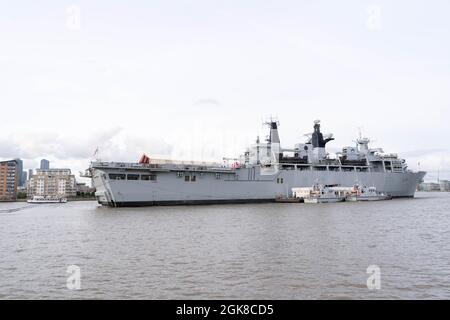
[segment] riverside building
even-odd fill
[[[19,171],[19,163],[15,160],[10,160],[6,161],[0,161],[0,201],[11,201],[16,199],[17,193],[17,189],[20,178],[21,171]]]
[[[58,169],[36,169],[36,173],[30,178],[27,193],[29,198],[36,196],[48,196],[69,197],[76,196],[76,183],[75,176],[72,174],[70,169]]]

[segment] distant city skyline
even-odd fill
[[[76,173],[87,168],[97,147],[103,160],[137,161],[143,152],[150,156],[203,160],[218,160],[239,155],[259,134],[262,138],[268,133],[261,125],[263,119],[273,115],[279,118],[281,144],[287,148],[304,139],[303,134],[311,132],[314,119],[321,119],[323,131],[334,133],[336,140],[328,145],[331,152],[352,144],[361,126],[363,134],[375,140],[371,145],[406,158],[411,169],[428,171],[428,181],[439,168],[441,179],[450,179],[450,151],[446,137],[450,134],[450,43],[444,39],[450,39],[450,3],[446,1],[348,1],[344,7],[339,2],[259,1],[194,2],[132,1],[125,3],[81,0],[72,3],[47,1],[9,4],[3,8],[0,27],[8,32],[1,33],[0,74],[2,119],[21,119],[20,128],[16,121],[3,121],[0,139],[0,159],[22,159],[24,168],[39,168],[41,158],[49,159],[55,167],[70,168]]]

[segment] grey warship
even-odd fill
[[[88,173],[96,189],[95,196],[100,204],[113,207],[194,204],[245,203],[262,202],[272,202],[281,197],[286,198],[292,197],[292,188],[301,187],[309,187],[317,181],[326,185],[352,186],[356,180],[364,185],[371,186],[391,197],[414,197],[417,186],[426,174],[422,171],[416,172],[409,170],[404,159],[399,158],[397,154],[384,153],[381,148],[369,149],[370,140],[360,135],[353,146],[344,147],[341,152],[331,155],[326,152],[326,144],[334,139],[332,134],[324,135],[320,129],[320,121],[315,120],[313,133],[307,135],[306,141],[295,144],[293,148],[281,148],[278,130],[279,122],[272,119],[266,123],[270,130],[268,137],[263,143],[257,138],[256,143],[250,146],[233,164],[180,161],[147,158],[145,154],[138,163],[111,162],[93,161],[88,169]]]

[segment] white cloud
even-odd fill
[[[120,161],[137,161],[143,152],[169,155],[172,149],[171,145],[157,138],[136,136],[119,127],[113,127],[108,129],[97,131],[91,135],[87,135],[80,131],[79,134],[74,133],[40,132],[11,134],[5,137],[0,138],[0,159],[15,158],[21,158],[24,162],[25,169],[38,167],[40,159],[45,158],[51,160],[51,167],[67,167],[73,169],[75,173],[88,167],[93,154],[97,147],[99,148],[99,155],[103,160]]]
[[[449,46],[449,21],[445,15],[450,7],[446,2],[424,5],[402,1],[388,2],[383,0],[376,4],[382,9],[382,29],[374,33],[366,28],[368,3],[352,1],[346,6],[332,2],[308,4],[296,1],[268,4],[223,2],[219,6],[201,2],[188,5],[161,2],[120,4],[81,2],[83,27],[77,32],[67,32],[65,12],[60,5],[44,4],[27,8],[12,4],[5,9],[0,27],[8,32],[2,34],[2,51],[0,55],[0,97],[1,119],[0,158],[23,157],[27,166],[36,166],[41,157],[49,158],[55,166],[86,167],[95,148],[100,147],[100,156],[106,160],[135,161],[142,152],[187,158],[206,159],[237,156],[258,133],[263,138],[266,132],[258,132],[262,117],[273,114],[281,121],[280,133],[283,144],[288,147],[302,139],[302,134],[311,131],[313,119],[322,119],[325,132],[334,132],[336,139],[329,147],[336,148],[352,144],[358,126],[363,126],[386,152],[405,150],[447,149],[448,124],[450,105]],[[407,154],[409,165],[419,161],[433,170],[447,165],[447,153]]]

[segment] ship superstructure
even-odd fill
[[[293,148],[282,148],[278,131],[279,122],[272,119],[266,123],[270,130],[268,138],[262,143],[258,137],[254,144],[230,166],[219,163],[193,162],[153,159],[142,157],[140,163],[106,162],[96,161],[91,164],[89,172],[96,190],[96,196],[100,204],[112,206],[135,206],[158,205],[267,202],[274,201],[279,197],[292,197],[292,188],[309,187],[317,181],[325,185],[353,186],[355,180],[365,185],[374,186],[379,191],[393,197],[413,197],[418,184],[423,178],[426,172],[414,172],[408,169],[406,162],[395,154],[385,154],[382,149],[369,149],[370,140],[361,136],[356,141],[354,146],[344,147],[341,152],[331,156],[326,150],[326,144],[334,139],[332,134],[325,135],[321,133],[320,121],[314,121],[314,133],[308,134],[305,142],[295,144]]]

